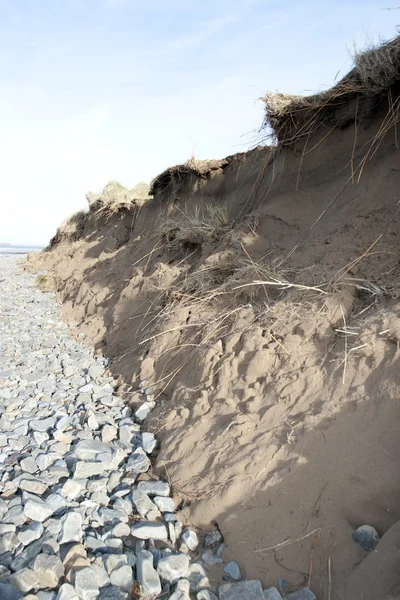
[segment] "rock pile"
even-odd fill
[[[151,388],[142,389],[145,401],[135,413],[114,393],[115,381],[106,374],[107,360],[69,337],[67,326],[60,321],[58,304],[53,294],[44,294],[35,288],[33,276],[19,271],[17,258],[0,258],[0,278],[2,289],[0,307],[0,599],[5,600],[86,600],[123,600],[133,598],[181,600],[280,599],[280,592],[263,591],[259,581],[242,581],[239,567],[235,562],[225,565],[225,575],[229,582],[214,590],[208,578],[207,569],[211,561],[223,562],[219,551],[205,550],[201,559],[194,563],[190,556],[198,547],[197,535],[178,520],[168,482],[151,477],[151,457],[157,443],[153,434],[142,430],[141,423],[155,404]],[[211,546],[221,542],[218,532],[213,532]],[[312,599],[314,595],[297,597]]]

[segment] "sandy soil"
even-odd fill
[[[137,382],[146,377],[156,390],[158,405],[146,423],[162,440],[156,470],[170,479],[176,498],[183,501],[181,517],[206,532],[217,523],[227,543],[225,558],[239,561],[246,578],[260,578],[266,587],[284,577],[294,589],[308,583],[320,600],[400,598],[400,480],[399,475],[400,357],[399,158],[394,129],[388,131],[376,151],[369,154],[359,181],[352,175],[368,152],[386,114],[384,106],[369,119],[341,128],[319,130],[314,137],[279,151],[262,148],[221,161],[207,174],[172,172],[155,191],[155,197],[141,208],[112,215],[90,215],[80,240],[60,239],[33,267],[49,269],[55,277],[67,320],[86,333],[87,341],[112,359],[112,369],[119,377],[128,402],[137,403]],[[235,231],[211,242],[171,246],[161,228],[167,217],[184,211],[196,214],[208,201],[227,207]],[[259,261],[270,265],[271,275],[308,288],[256,285],[218,295],[207,303],[200,288],[206,270],[245,262],[255,265],[249,282],[259,279]],[[352,530],[363,524],[373,525],[384,539],[370,556],[351,540]],[[195,281],[183,295],[181,282],[191,274]],[[309,231],[324,209],[328,211]],[[219,581],[222,572],[216,569],[213,575]]]

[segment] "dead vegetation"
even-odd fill
[[[232,228],[232,224],[229,220],[227,207],[216,203],[207,203],[201,207],[196,206],[192,212],[178,208],[174,211],[173,215],[164,220],[161,226],[161,231],[171,248],[178,248],[184,246],[189,247],[193,245],[200,245],[219,242]]]
[[[199,160],[193,156],[183,164],[170,167],[154,178],[150,185],[150,194],[154,195],[158,191],[162,192],[170,187],[173,181],[174,180],[178,181],[192,174],[198,177],[205,179],[210,176],[213,171],[217,171],[224,168],[230,163],[231,157],[229,157],[219,160]]]
[[[378,46],[374,46],[355,54],[354,59],[355,66],[343,79],[330,89],[310,96],[303,96],[278,93],[268,93],[263,99],[265,106],[265,116],[264,127],[272,127],[275,135],[281,145],[292,144],[302,137],[308,136],[315,132],[321,125],[343,125],[357,117],[357,109],[359,102],[351,103],[352,99],[362,99],[379,101],[380,96],[388,94],[398,81],[400,72],[400,35],[392,40]],[[344,106],[348,106],[345,114],[340,114],[340,109]],[[370,101],[366,110],[373,110]]]
[[[46,292],[57,292],[57,281],[55,276],[48,274],[39,274],[36,278],[35,283],[36,287],[38,287],[41,291]]]
[[[149,186],[145,183],[138,183],[134,188],[130,189],[126,188],[115,181],[110,181],[105,187],[101,193],[96,193],[88,192],[86,196],[89,204],[90,211],[97,213],[116,213],[125,210],[129,210],[136,206],[140,206],[146,202],[150,197]]]

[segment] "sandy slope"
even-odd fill
[[[295,588],[309,582],[320,600],[395,598],[400,589],[399,562],[400,481],[398,474],[400,403],[399,344],[400,340],[399,189],[399,154],[393,127],[368,156],[359,181],[360,166],[388,111],[384,101],[369,116],[340,128],[324,127],[291,147],[271,152],[262,148],[215,163],[208,173],[168,171],[155,187],[155,197],[141,208],[110,215],[90,214],[82,237],[75,242],[61,236],[34,268],[48,268],[55,275],[66,318],[87,334],[87,340],[112,359],[112,371],[119,376],[128,402],[137,402],[137,383],[145,377],[154,386],[159,402],[146,424],[163,441],[156,468],[170,478],[177,498],[183,499],[182,517],[204,531],[217,522],[228,545],[224,558],[239,560],[247,578],[258,577],[266,587],[283,577]],[[265,256],[272,273],[300,285],[322,286],[321,291],[293,288],[285,291],[269,286],[253,286],[223,294],[210,303],[199,302],[196,285],[184,295],[172,293],[188,273],[200,282],[204,268],[228,266],[244,260],[257,262]],[[200,210],[209,201],[228,207],[230,218],[235,220],[235,233],[212,242],[172,248],[160,231],[167,215]],[[368,555],[350,539],[353,529],[367,522],[385,536],[375,553]],[[311,231],[302,236],[338,194],[337,199]],[[248,282],[260,278],[256,266]],[[297,242],[302,244],[289,256]]]

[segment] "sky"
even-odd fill
[[[75,211],[86,207],[86,191],[99,191],[112,179],[129,188],[141,181],[148,182],[167,167],[184,162],[193,155],[197,158],[219,158],[245,150],[264,140],[259,130],[263,119],[262,96],[268,91],[309,93],[329,87],[350,69],[352,48],[393,37],[400,20],[399,0],[326,0],[0,0],[0,148],[1,180],[0,242],[46,245],[61,221]]]

